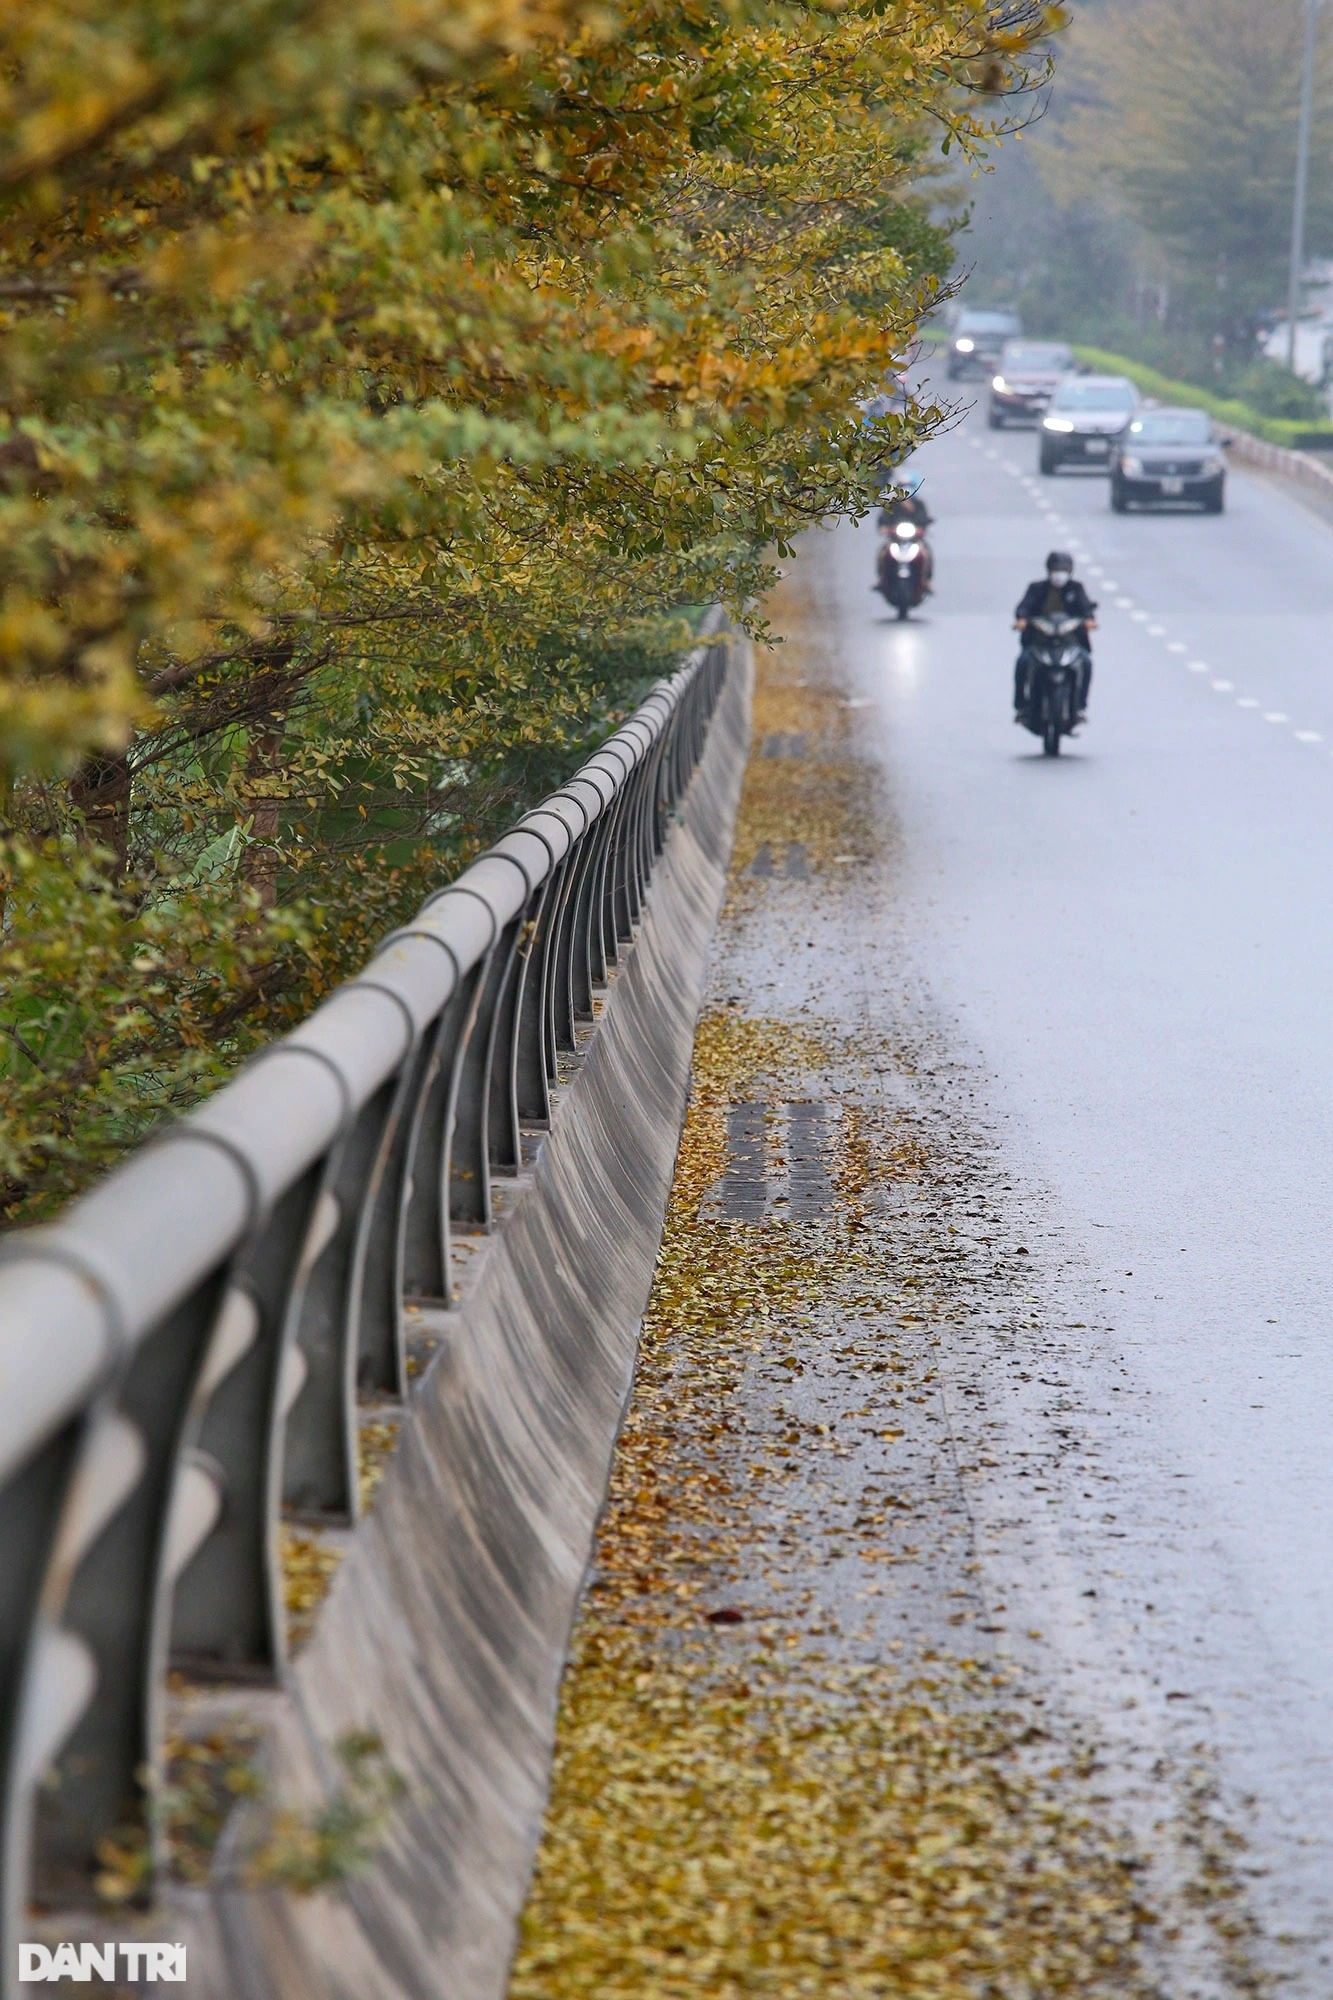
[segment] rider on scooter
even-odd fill
[[[902,482],[902,497],[890,505],[881,508],[878,518],[878,525],[883,534],[899,522],[911,522],[917,527],[923,550],[924,570],[923,589],[928,594],[933,586],[933,554],[927,536],[927,530],[934,522],[925,500],[920,495],[922,481],[919,476],[911,475]]]
[[[1077,721],[1085,720],[1092,673],[1090,632],[1096,628],[1095,606],[1082,583],[1074,578],[1074,557],[1066,551],[1053,550],[1046,559],[1046,576],[1029,584],[1015,611],[1015,627],[1025,634],[1028,621],[1036,617],[1071,616],[1081,620],[1079,639],[1085,654],[1077,705]],[[1030,657],[1025,637],[1016,663],[1014,686],[1015,721],[1022,722],[1030,696]]]

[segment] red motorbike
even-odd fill
[[[898,519],[881,528],[876,588],[901,619],[905,621],[926,595],[929,578],[929,553],[921,528],[912,520]]]

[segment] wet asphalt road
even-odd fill
[[[937,594],[910,626],[894,625],[872,591],[873,525],[821,535],[813,558],[900,832],[891,925],[907,976],[923,980],[984,1073],[987,1107],[1018,1177],[1041,1189],[1051,1258],[1072,1258],[1088,1322],[1085,1387],[1112,1415],[1101,1444],[1121,1494],[1116,1528],[1063,1523],[1080,1579],[1107,1565],[1133,1621],[1109,1635],[1075,1619],[1061,1555],[1022,1558],[1030,1610],[1090,1687],[1115,1653],[1119,1664],[1092,1704],[1133,1706],[1131,1683],[1155,1690],[1215,1774],[1225,1815],[1249,1841],[1245,1864],[1268,1928],[1300,1933],[1288,1962],[1300,1993],[1333,1994],[1333,1130],[1333,530],[1280,490],[1233,472],[1226,515],[1113,516],[1101,477],[1039,478],[1031,432],[990,433],[976,414],[917,459],[936,520]],[[1012,606],[1051,545],[1070,546],[1101,610],[1090,726],[1054,761],[1009,720]],[[1009,1565],[1003,1496],[979,1529],[996,1577]],[[1025,1422],[1017,1404],[1003,1418],[1013,1444]]]

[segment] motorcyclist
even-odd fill
[[[1090,632],[1096,628],[1096,605],[1081,582],[1074,577],[1074,559],[1068,551],[1054,550],[1047,555],[1045,576],[1030,583],[1015,610],[1015,625],[1024,635],[1015,668],[1014,693],[1015,721],[1022,721],[1030,696],[1031,658],[1026,636],[1027,622],[1036,617],[1071,616],[1080,619],[1079,642],[1085,651],[1077,702],[1077,721],[1085,720],[1092,673]]]
[[[902,481],[902,497],[890,505],[882,508],[878,517],[878,525],[882,528],[888,528],[898,521],[913,521],[924,534],[933,521],[926,502],[921,496],[922,479],[914,475]]]
[[[881,509],[878,516],[878,525],[881,531],[891,530],[897,522],[911,522],[916,525],[923,548],[924,573],[923,587],[926,592],[931,590],[933,582],[933,555],[926,532],[933,523],[933,518],[925,501],[921,496],[922,481],[919,476],[911,476],[902,482],[902,493],[899,499]]]

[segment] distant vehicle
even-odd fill
[[[1055,391],[1042,422],[1039,464],[1042,474],[1056,474],[1064,464],[1092,465],[1100,470],[1109,470],[1116,443],[1140,408],[1140,395],[1128,378],[1105,375],[1067,377]]]
[[[1062,612],[1052,616],[1033,616],[1026,625],[1025,642],[1031,664],[1027,702],[1021,713],[1023,726],[1042,739],[1043,751],[1046,756],[1058,756],[1062,738],[1073,733],[1076,725],[1078,693],[1087,661],[1087,650],[1082,638],[1082,620]]]
[[[1156,408],[1138,412],[1117,444],[1111,463],[1111,508],[1124,513],[1131,504],[1147,505],[1183,501],[1199,505],[1208,513],[1220,514],[1224,507],[1226,468],[1223,452],[1227,441],[1218,435],[1206,411],[1193,408]]]
[[[1060,381],[1075,368],[1074,354],[1065,343],[1017,339],[1004,342],[996,373],[992,379],[988,420],[991,428],[997,429],[1014,422],[1034,422],[1040,419]]]
[[[1021,336],[1022,328],[1018,317],[1012,312],[965,307],[959,313],[950,337],[947,371],[950,380],[991,374],[998,362],[1006,340]]]

